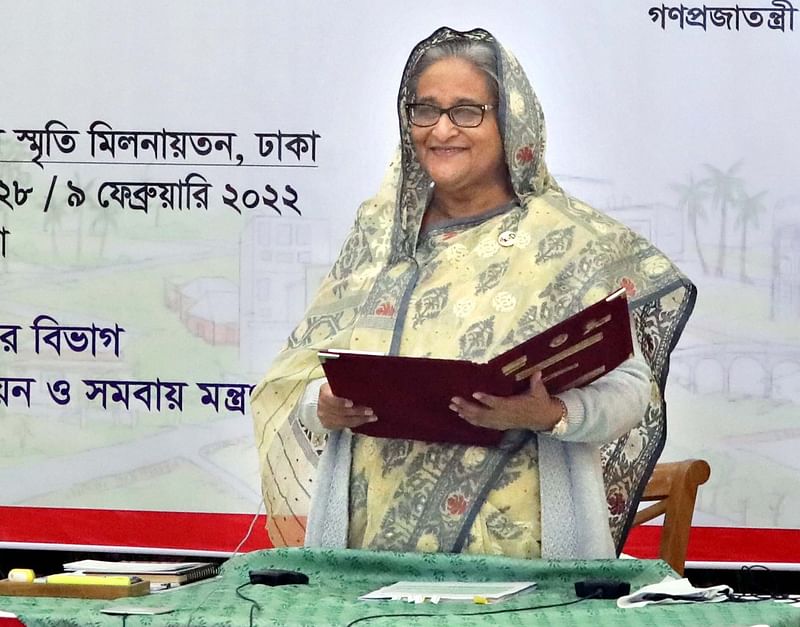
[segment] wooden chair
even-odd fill
[[[710,466],[705,460],[693,459],[677,462],[657,463],[645,488],[641,502],[657,501],[638,511],[634,519],[634,526],[651,520],[663,514],[664,518],[661,536],[659,556],[665,561],[678,573],[683,576],[689,536],[698,487],[707,481],[710,475]]]

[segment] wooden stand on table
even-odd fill
[[[127,585],[40,583],[17,582],[5,579],[0,581],[0,596],[66,597],[73,598],[98,599],[111,599],[140,596],[149,594],[150,583],[146,581],[140,581]]]

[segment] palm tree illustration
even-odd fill
[[[720,220],[718,257],[715,272],[715,276],[722,276],[724,272],[726,249],[727,221],[727,211],[730,204],[734,203],[742,188],[743,180],[735,175],[743,162],[739,161],[724,171],[709,164],[704,164],[709,173],[709,178],[705,180],[712,188],[712,207],[719,212]]]
[[[86,191],[93,183],[92,180],[88,185],[81,183],[80,178],[76,172],[73,178],[69,179],[66,184],[67,198],[67,203],[73,210],[77,225],[76,230],[75,253],[75,263],[80,263],[83,252],[84,224],[84,219],[85,205],[87,196]]]
[[[679,208],[686,208],[688,220],[693,237],[696,250],[700,261],[703,274],[708,274],[708,269],[699,240],[697,224],[699,220],[705,221],[706,217],[704,206],[710,192],[708,181],[696,181],[691,173],[686,183],[679,183],[671,184],[670,188],[678,194],[678,200]]]
[[[747,236],[750,225],[758,226],[758,215],[766,209],[763,199],[767,192],[766,190],[750,196],[743,192],[738,196],[735,207],[738,211],[734,226],[740,229],[741,234],[740,247],[740,273],[739,277],[742,282],[748,283],[752,282],[746,272],[746,264]]]
[[[82,204],[77,204],[73,207],[77,222],[75,248],[75,262],[77,263],[81,261],[83,246],[83,213]]]
[[[58,201],[50,205],[47,211],[43,213],[43,217],[42,228],[44,232],[49,232],[52,252],[55,258],[59,258],[58,243],[64,214],[62,206]]]
[[[87,193],[87,203],[91,211],[94,215],[90,225],[90,229],[93,234],[99,235],[99,244],[98,256],[101,260],[104,256],[105,248],[110,230],[116,230],[118,223],[118,212],[112,211],[110,207],[103,207],[95,201],[96,195]]]

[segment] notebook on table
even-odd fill
[[[216,576],[219,569],[218,565],[210,562],[179,562],[115,561],[94,560],[88,559],[63,564],[65,571],[80,572],[87,574],[116,574],[133,575],[151,583],[184,584]]]

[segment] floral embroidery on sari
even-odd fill
[[[497,452],[482,447],[448,446],[419,442],[387,440],[355,435],[351,476],[350,499],[351,520],[349,538],[349,547],[404,551],[449,551],[461,530],[471,505]],[[528,558],[539,556],[538,467],[535,438],[510,458],[486,499],[469,531],[465,552],[502,554]],[[397,463],[403,453],[403,464]]]

